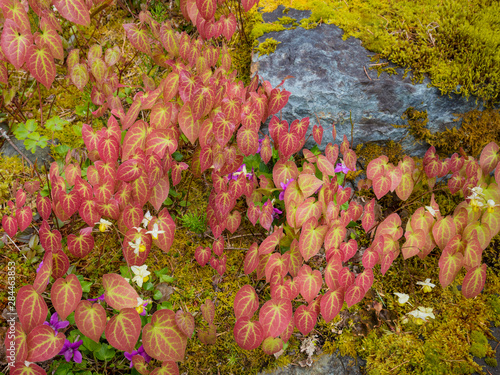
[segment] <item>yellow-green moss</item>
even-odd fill
[[[258,45],[258,47],[256,47],[256,51],[258,51],[259,55],[259,57],[264,55],[268,55],[272,53],[276,50],[278,44],[282,43],[277,41],[273,38],[266,38],[266,40]]]
[[[13,199],[11,198],[9,189],[11,188],[13,181],[20,177],[21,172],[28,169],[23,163],[19,157],[15,156],[11,157],[7,157],[0,154],[0,176],[1,180],[0,185],[0,201],[5,202],[9,199]]]

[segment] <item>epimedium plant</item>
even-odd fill
[[[478,161],[462,152],[442,160],[432,146],[419,166],[408,156],[394,166],[384,155],[367,164],[366,179],[358,181],[358,189],[372,189],[376,197],[365,204],[353,199],[354,189],[345,185],[344,172],[356,170],[357,157],[345,135],[341,144],[328,144],[324,153],[304,149],[310,126],[308,118],[288,122],[275,116],[286,104],[291,93],[283,88],[285,81],[276,87],[256,76],[247,87],[237,80],[237,72],[231,70],[231,57],[221,37],[229,40],[237,28],[236,18],[256,4],[243,0],[236,10],[212,0],[180,1],[182,13],[198,28],[198,38],[174,30],[168,21],[159,23],[146,11],[140,11],[138,22],[123,24],[126,37],[139,55],[150,58],[163,74],[158,83],[146,74],[128,109],[119,94],[123,70],[116,67],[123,55],[119,47],[90,46],[85,54],[79,48],[68,52],[65,65],[71,81],[79,90],[91,89],[91,102],[100,107],[91,114],[108,124],[96,132],[88,123],[81,128],[88,162],[79,162],[70,150],[63,161],[51,164],[47,180],[27,183],[9,203],[11,213],[2,217],[2,227],[11,239],[31,225],[36,226],[45,254],[34,283],[18,290],[16,305],[20,321],[15,327],[16,362],[13,374],[46,373],[35,362],[43,362],[61,353],[77,358],[78,336],[68,343],[64,334],[45,324],[49,309],[44,295],[50,295],[50,302],[62,321],[74,313],[74,322],[82,336],[97,343],[105,339],[115,349],[129,353],[135,368],[141,373],[178,373],[177,365],[184,357],[186,346],[196,329],[194,316],[188,311],[159,309],[143,322],[144,300],[124,276],[113,273],[102,275],[103,298],[98,301],[85,300],[80,280],[68,271],[71,261],[62,245],[64,241],[71,258],[84,258],[93,251],[96,235],[115,236],[120,240],[127,267],[135,267],[141,284],[148,275],[142,269],[154,244],[167,254],[174,240],[176,225],[165,204],[171,186],[177,185],[186,174],[196,177],[209,174],[212,185],[206,214],[214,239],[212,247],[197,247],[194,257],[201,267],[209,263],[221,276],[227,271],[224,232],[236,233],[245,215],[254,226],[258,224],[269,233],[263,243],[253,243],[245,254],[244,271],[270,284],[272,298],[262,301],[252,285],[241,287],[234,300],[234,339],[242,349],[260,348],[269,355],[281,350],[296,328],[305,335],[312,331],[320,315],[329,323],[346,304],[350,307],[360,302],[373,283],[376,264],[384,275],[398,256],[424,258],[437,247],[440,252],[440,282],[443,287],[450,285],[463,267],[467,272],[461,290],[467,299],[480,294],[486,280],[486,265],[481,262],[482,251],[500,230],[500,190],[500,148],[493,142],[485,147]],[[111,2],[74,0],[29,1],[29,6],[16,0],[1,0],[0,5],[6,18],[1,39],[3,57],[1,82],[8,84],[9,70],[27,69],[36,80],[50,90],[56,75],[55,58],[62,59],[65,55],[58,34],[60,17],[81,26],[90,26],[91,16]],[[450,176],[447,183],[450,193],[462,193],[466,198],[451,215],[443,216],[432,195],[430,206],[420,208],[404,223],[397,211],[376,223],[375,203],[391,191],[402,201],[407,201],[415,189],[426,182],[432,190],[437,180]],[[347,228],[360,225],[371,238],[371,246],[363,252],[363,272],[355,275],[346,263],[358,252],[358,238],[347,236]],[[201,342],[216,343],[215,306],[209,299],[200,308],[207,327],[196,331]],[[241,165],[258,154],[265,166],[275,155],[272,170],[248,169]],[[323,127],[318,123],[311,128],[315,143],[322,144]],[[181,146],[191,152],[189,164],[174,158]],[[270,117],[269,134],[259,139],[260,126]],[[34,201],[42,223],[34,223],[30,201]],[[163,363],[155,368],[145,360],[150,357]],[[30,16],[39,22],[33,36]]]

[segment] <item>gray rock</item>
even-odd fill
[[[326,354],[313,358],[313,362],[311,366],[300,367],[295,365],[294,366],[290,365],[286,367],[270,372],[262,373],[262,375],[361,375],[360,365],[364,365],[365,361],[358,359],[358,361],[348,356],[344,357],[341,356],[337,354],[331,355],[326,355]]]
[[[16,156],[23,159],[18,150],[19,150],[33,163],[37,162],[38,169],[46,163],[48,167],[54,160],[50,153],[50,149],[48,146],[44,148],[37,147],[35,154],[25,148],[23,140],[18,140],[11,134],[10,141],[17,147],[18,151],[12,146],[10,142],[1,137],[0,138],[0,142],[3,142],[3,144],[0,148],[0,155],[8,157]],[[9,127],[7,123],[0,123],[0,128],[8,133],[9,131]]]
[[[354,126],[354,145],[371,141],[383,141],[392,140],[402,142],[405,152],[414,155],[421,155],[429,146],[414,144],[415,140],[411,137],[404,139],[407,134],[407,129],[395,129],[391,124],[405,124],[401,117],[405,110],[411,107],[421,110],[427,110],[430,130],[434,132],[457,126],[453,113],[464,113],[477,107],[474,98],[467,100],[457,95],[441,96],[438,88],[428,86],[430,81],[426,79],[424,83],[412,85],[410,78],[402,79],[404,69],[396,68],[398,76],[382,73],[377,79],[377,72],[369,70],[371,52],[362,47],[360,39],[352,38],[342,41],[343,30],[334,25],[321,24],[316,28],[308,30],[299,27],[295,29],[268,33],[258,39],[261,43],[267,38],[273,38],[280,42],[274,53],[259,57],[255,52],[253,58],[253,70],[257,70],[262,79],[267,80],[275,87],[288,75],[296,77],[286,81],[284,87],[292,93],[288,103],[282,111],[283,117],[288,122],[310,116],[311,126],[316,123],[315,114],[319,116],[324,129],[322,148],[332,141],[331,124],[335,122],[337,130],[337,142],[341,141],[344,134],[351,140],[350,112]],[[283,16],[284,7],[281,6],[272,13],[263,14],[264,22],[272,22]],[[286,15],[298,20],[309,17],[310,11],[290,10]],[[312,147],[314,143],[311,137],[306,147]]]

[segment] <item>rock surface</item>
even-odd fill
[[[465,99],[457,95],[441,96],[437,88],[428,86],[430,81],[426,79],[422,84],[412,85],[410,78],[402,79],[404,69],[397,68],[398,76],[382,73],[377,79],[377,73],[369,69],[371,63],[369,56],[375,54],[362,47],[360,39],[352,38],[342,40],[343,31],[335,25],[320,24],[317,28],[307,30],[299,27],[295,29],[268,33],[258,39],[261,43],[267,38],[273,38],[280,42],[274,53],[259,57],[255,52],[253,58],[253,71],[257,70],[262,79],[267,80],[275,87],[288,75],[296,77],[286,81],[284,87],[292,94],[282,113],[284,119],[290,122],[297,118],[310,117],[311,125],[316,124],[315,113],[319,116],[324,129],[322,148],[332,141],[331,124],[335,122],[337,130],[337,141],[341,141],[344,133],[351,139],[350,111],[354,127],[354,145],[371,141],[383,141],[392,140],[402,142],[404,150],[410,154],[422,154],[429,146],[414,144],[415,140],[410,137],[405,138],[408,130],[394,128],[390,124],[405,124],[401,117],[405,110],[411,106],[419,110],[427,110],[429,120],[428,125],[432,132],[439,131],[456,126],[454,113],[464,113],[477,107],[474,98]],[[309,17],[310,11],[290,10],[287,14],[283,14],[284,7],[280,6],[272,13],[263,14],[264,22],[273,22],[285,15],[298,20]],[[305,146],[313,147],[312,137]]]
[[[363,374],[360,369],[360,362],[363,362],[362,366],[366,363],[358,358],[358,361],[348,356],[344,357],[337,355],[321,355],[321,356],[313,358],[313,362],[311,366],[300,367],[291,365],[277,370],[271,373],[267,372],[260,375],[339,375],[359,375]]]

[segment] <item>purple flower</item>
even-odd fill
[[[282,211],[277,208],[273,208],[273,218],[275,219],[279,219],[279,215],[282,214]]]
[[[83,362],[82,361],[82,355],[80,351],[78,349],[83,342],[83,340],[80,340],[74,343],[72,343],[68,340],[66,339],[64,344],[60,352],[59,351],[59,355],[64,355],[65,358],[67,362],[70,362],[73,357],[74,362],[79,363]]]
[[[57,336],[58,330],[61,329],[65,328],[69,325],[69,321],[59,321],[57,312],[53,313],[55,314],[52,314],[50,319],[49,322],[45,322],[42,324],[50,326],[52,328],[53,328],[56,333],[56,337]]]
[[[43,259],[40,264],[38,266],[36,272],[38,273],[41,269],[43,265]]]
[[[139,349],[131,352],[132,353],[126,352],[124,354],[125,358],[127,358],[130,362],[130,368],[134,367],[133,366],[133,364],[132,359],[134,355],[139,355],[143,357],[147,363],[149,363],[151,359],[151,358],[145,351],[142,345],[138,348]]]
[[[242,164],[237,170],[236,172],[228,174],[228,178],[236,181],[240,174],[245,174],[248,180],[252,179],[254,171],[252,167],[252,173],[248,173],[245,164]]]
[[[96,301],[100,300],[98,301],[103,301],[105,300],[104,296],[104,292],[102,295],[96,298],[91,299],[87,299],[88,301],[92,301],[92,302]]]
[[[287,182],[286,183],[280,182],[281,187],[283,190],[284,191],[280,192],[279,197],[280,200],[284,200],[284,197],[286,189],[292,181],[294,181],[293,177],[292,179],[287,180]]]
[[[147,315],[147,311],[146,308],[149,302],[151,302],[151,300],[147,299],[149,300],[142,301],[145,302],[137,307],[136,306],[136,310],[141,316],[145,316]]]
[[[343,161],[341,159],[341,163],[338,163],[334,171],[336,173],[343,172],[341,173],[347,174],[350,170],[351,169],[347,168]]]

